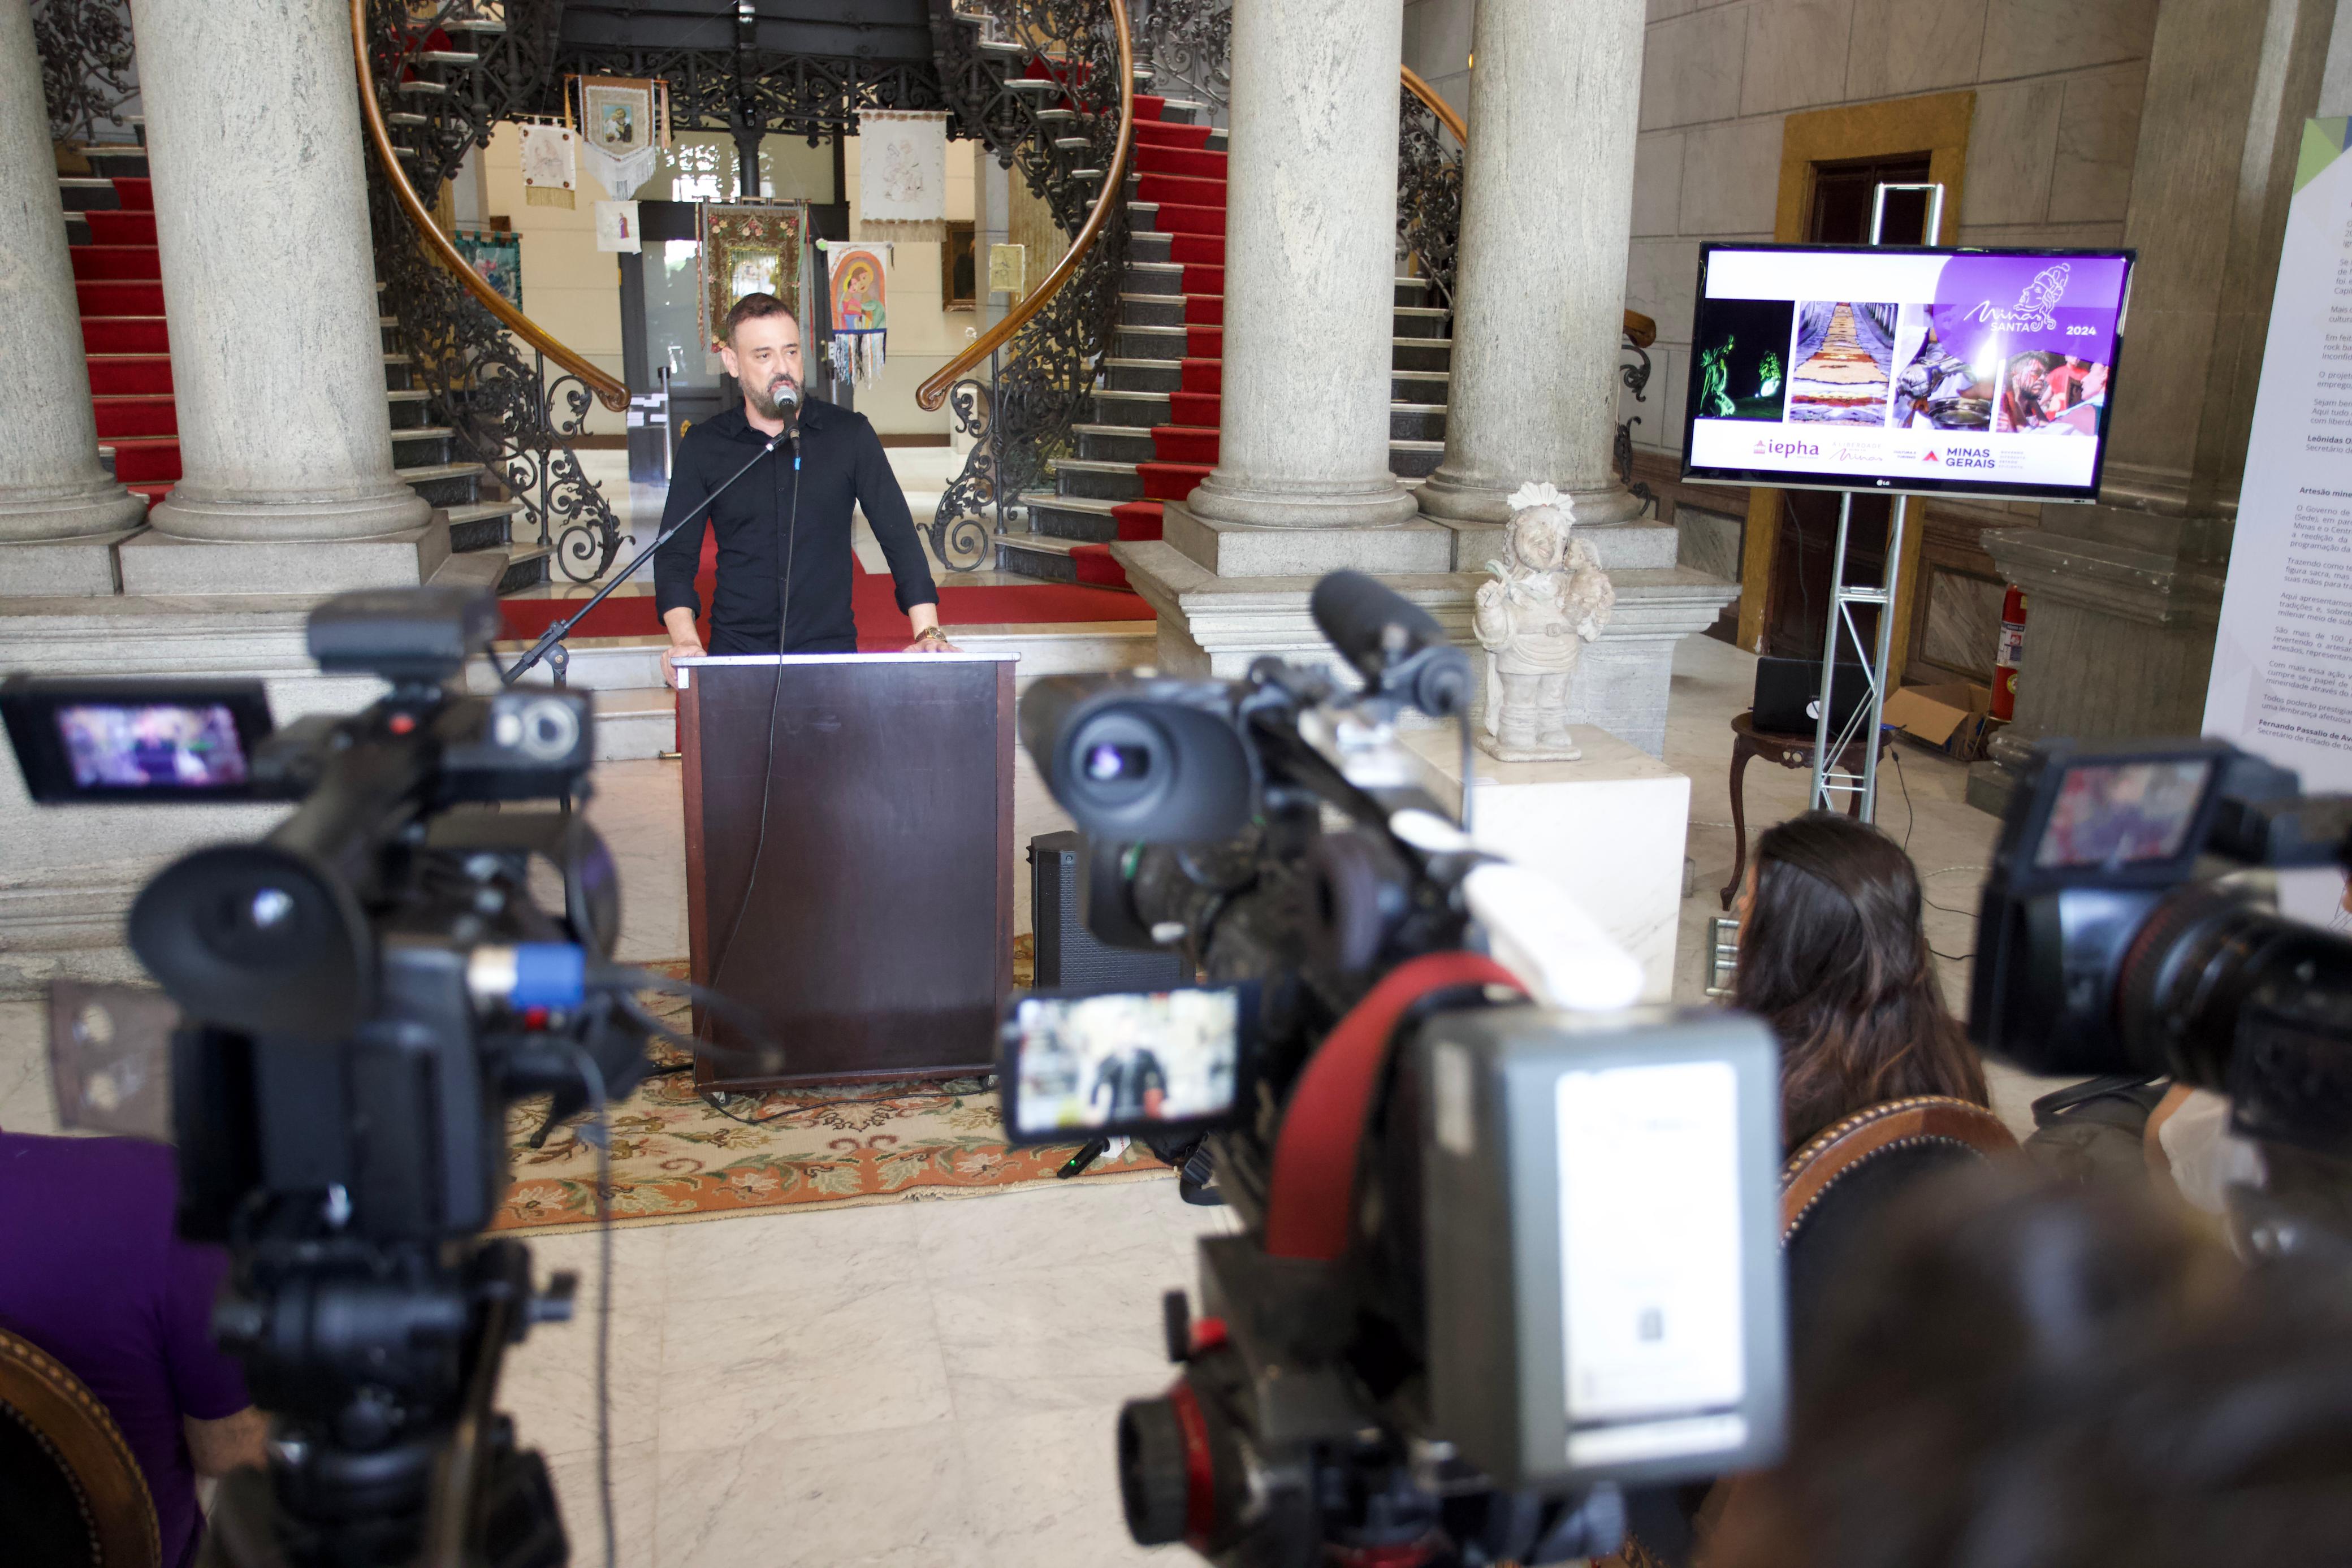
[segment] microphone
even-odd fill
[[[1453,645],[1433,618],[1373,578],[1343,570],[1322,578],[1310,594],[1310,613],[1319,632],[1365,680],[1370,692],[1403,702],[1433,717],[1453,717],[1465,709],[1472,695],[1473,673],[1467,655]]]
[[[786,375],[780,373],[771,382],[769,389],[770,398],[785,419],[786,424],[782,439],[790,444],[797,455],[797,423],[803,395],[800,388]]]

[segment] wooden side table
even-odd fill
[[[1743,880],[1748,849],[1744,808],[1744,776],[1749,758],[1761,756],[1790,769],[1812,770],[1817,744],[1814,735],[1757,731],[1751,710],[1734,716],[1730,722],[1736,738],[1729,768],[1728,785],[1736,842],[1735,860],[1729,882],[1720,891],[1721,906],[1727,911]],[[1860,774],[1865,759],[1864,738],[1857,737],[1837,756],[1835,767],[1850,773]],[[1883,727],[1876,742],[1882,757],[1891,744],[1891,733]],[[1861,799],[1859,791],[1849,796],[1848,815],[1858,817]]]

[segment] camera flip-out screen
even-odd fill
[[[1084,995],[1032,995],[1015,1002],[1003,1030],[1003,1081],[1009,1098],[1005,1124],[1015,1142],[1064,1142],[1076,1135],[1147,1133],[1221,1122],[1233,1110],[1248,1040],[1246,988],[1226,987]]]
[[[2192,844],[2191,832],[2217,767],[2210,757],[2074,763],[2064,770],[2033,859],[2040,868],[2133,865],[2173,860]]]
[[[0,686],[0,706],[32,799],[46,803],[75,801],[237,800],[252,797],[254,750],[272,729],[266,695],[259,683],[153,683],[135,687],[121,682],[41,681],[16,678]]]

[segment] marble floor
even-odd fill
[[[1150,1557],[1126,1540],[1112,1473],[1112,1417],[1119,1403],[1166,1383],[1158,1304],[1162,1291],[1192,1282],[1194,1239],[1227,1222],[1220,1211],[1184,1207],[1168,1182],[1059,1186],[988,1197],[814,1213],[782,1212],[617,1232],[610,1406],[620,1562],[633,1568],[842,1568],[919,1563],[949,1568],[1097,1568]],[[1665,760],[1691,777],[1693,890],[1682,915],[1677,997],[1701,1001],[1706,927],[1733,856],[1726,779],[1732,715],[1747,706],[1754,662],[1727,645],[1694,636],[1677,652]],[[1961,767],[1908,747],[1890,771],[1881,820],[1928,873],[1930,936],[1956,1007],[1965,997],[1976,891],[1997,823],[1963,804]],[[525,1440],[550,1456],[579,1563],[598,1563],[593,1313],[537,1332],[515,1353],[503,1395]],[[615,847],[625,888],[624,957],[673,957],[686,951],[676,765],[630,762],[602,768],[591,815]],[[36,1132],[52,1126],[37,1008],[0,1003],[0,1126]],[[1759,762],[1748,771],[1751,831],[1802,808],[1806,778]],[[540,1268],[578,1271],[583,1309],[595,1301],[595,1237],[564,1234],[531,1242]],[[1024,762],[1016,834],[1060,825]],[[1996,1100],[2014,1125],[2040,1084],[2000,1071]]]

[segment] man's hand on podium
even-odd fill
[[[707,651],[698,637],[689,635],[682,639],[674,637],[670,646],[659,655],[664,684],[674,688],[677,685],[677,674],[673,661],[677,658],[703,656]]]
[[[939,626],[937,603],[924,603],[910,607],[908,612],[916,638],[904,651],[909,653],[955,653],[961,652],[946,636]]]

